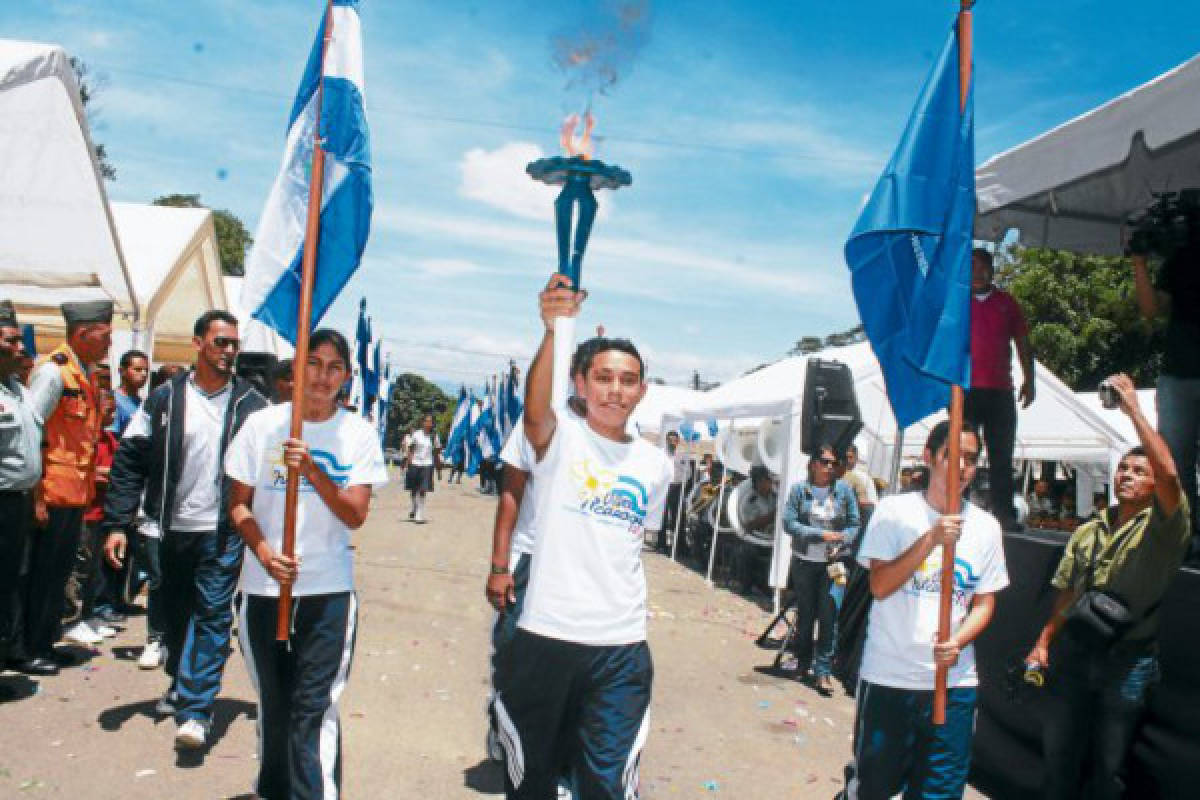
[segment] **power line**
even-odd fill
[[[777,150],[746,148],[688,139],[668,139],[617,134],[594,137],[599,141],[615,141],[673,150],[693,150],[734,155],[878,166],[880,162],[874,159],[839,157],[807,153],[799,153],[786,149]],[[506,122],[498,120],[442,114],[425,111],[396,109],[371,103],[368,111],[373,114],[381,113],[387,115],[427,121],[475,127],[482,127],[557,136],[557,127]],[[292,96],[266,90],[199,80],[162,73],[125,68],[109,68],[111,72],[127,74],[147,79],[196,87],[224,93],[239,93],[290,102]]]

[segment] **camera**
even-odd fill
[[[1098,397],[1103,408],[1108,409],[1114,409],[1119,406],[1120,400],[1118,392],[1111,384],[1108,380],[1103,380],[1098,387]]]

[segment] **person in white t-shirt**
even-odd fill
[[[534,551],[525,602],[513,640],[498,656],[495,712],[506,757],[506,793],[508,800],[547,800],[556,797],[558,779],[565,766],[578,798],[622,798],[638,796],[640,751],[646,741],[653,669],[646,639],[646,585],[641,559],[645,531],[659,527],[673,466],[661,450],[626,433],[627,420],[645,393],[645,366],[632,342],[605,338],[585,360],[573,384],[586,403],[585,420],[551,410],[553,333],[555,318],[576,315],[585,294],[574,291],[567,276],[555,274],[539,297],[545,334],[528,374],[523,429],[536,458],[533,474],[537,490]],[[508,568],[493,562],[493,570]]]
[[[873,598],[857,693],[858,702],[854,744],[855,763],[844,797],[883,800],[903,792],[906,797],[961,797],[968,777],[978,682],[972,644],[990,622],[995,606],[995,593],[1009,585],[1000,526],[993,515],[967,502],[960,514],[946,514],[949,422],[945,420],[931,429],[923,455],[931,473],[926,490],[890,496],[880,502],[863,538],[857,560],[868,569]],[[956,542],[950,638],[937,644],[943,547]],[[964,421],[961,439],[960,485],[970,485],[981,447],[978,429]],[[936,727],[931,720],[936,668],[943,665],[949,668],[945,724]]]
[[[408,463],[405,479],[405,487],[411,494],[411,506],[408,518],[422,524],[426,522],[424,510],[426,494],[433,491],[434,485],[433,478],[435,467],[440,470],[440,439],[434,428],[435,423],[433,414],[427,414],[423,417],[421,427],[413,432],[407,439],[405,447]]]
[[[498,655],[513,638],[523,605],[535,543],[535,518],[537,501],[532,474],[537,461],[535,453],[524,433],[522,416],[513,429],[500,453],[501,469],[501,484],[493,528],[492,566],[485,587],[485,595],[497,613],[492,632],[492,664],[493,676]],[[487,747],[489,757],[496,761],[504,759],[490,699],[488,706],[489,725]],[[582,363],[599,339],[593,338],[579,344],[572,358],[570,372],[572,379],[578,374]],[[579,417],[586,417],[585,402],[577,394],[568,399],[568,410]]]
[[[376,430],[365,418],[337,406],[337,394],[350,370],[350,349],[344,337],[332,329],[320,329],[311,335],[308,362],[296,366],[296,379],[305,381],[304,420],[301,439],[290,438],[291,403],[274,405],[251,416],[230,445],[224,468],[232,483],[229,513],[253,558],[246,558],[242,570],[239,636],[250,676],[258,694],[259,766],[255,792],[263,798],[338,797],[341,755],[338,704],[347,680],[355,642],[357,610],[350,545],[351,532],[366,522],[372,488],[386,484],[387,472]],[[284,555],[282,545],[287,472],[290,466],[300,473],[294,556]],[[276,642],[280,585],[291,585],[288,646]]]

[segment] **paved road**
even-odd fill
[[[483,759],[484,705],[488,685],[487,638],[492,614],[483,597],[493,503],[470,487],[440,485],[428,504],[430,523],[420,526],[407,521],[407,500],[396,482],[381,492],[357,541],[356,566],[361,602],[360,633],[352,675],[343,701],[344,793],[347,798],[478,798],[503,794],[499,770]],[[828,798],[837,790],[849,747],[854,705],[847,697],[822,698],[804,686],[754,672],[770,658],[752,643],[770,614],[740,597],[707,587],[701,576],[662,557],[646,553],[651,608],[650,639],[656,667],[651,735],[641,767],[645,798]],[[167,684],[163,673],[138,671],[134,664],[145,629],[140,618],[132,618],[125,632],[93,653],[78,651],[84,662],[55,678],[35,682],[6,672],[0,680],[0,749],[0,797],[64,797],[133,800],[247,797],[255,771],[254,698],[240,654],[232,654],[217,711],[212,748],[198,756],[177,756],[172,748],[173,724],[153,718],[152,706]]]

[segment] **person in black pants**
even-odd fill
[[[831,549],[854,541],[859,532],[860,518],[855,491],[844,481],[834,481],[834,473],[838,462],[834,448],[827,444],[817,447],[809,461],[809,477],[791,488],[782,517],[784,530],[793,537],[793,559],[791,567],[790,583],[797,607],[796,626],[792,645],[796,660],[796,677],[804,679],[811,667],[816,687],[822,694],[832,694],[832,663],[834,658],[836,607],[830,594],[829,555]],[[818,631],[814,657],[814,627]]]
[[[675,536],[676,520],[679,512],[680,496],[689,471],[688,456],[679,450],[680,436],[676,431],[671,431],[666,434],[667,455],[672,459],[673,469],[672,481],[669,485],[663,524],[657,535],[656,549],[661,553],[669,552],[668,538]]]
[[[24,352],[21,330],[11,301],[0,301],[0,520],[5,521],[0,531],[0,666],[9,658],[19,663],[25,659],[21,639],[22,631],[21,578],[25,569],[33,516],[33,491],[41,475],[41,449],[42,427],[29,402],[27,392],[18,377]]]
[[[1014,402],[1011,366],[1011,345],[1015,343],[1025,378],[1016,397],[1026,409],[1035,399],[1034,358],[1024,314],[1013,296],[993,284],[993,257],[987,250],[975,249],[972,254],[971,349],[971,385],[964,396],[964,417],[973,421],[981,428],[989,465],[991,512],[1006,530],[1016,526],[1013,504],[1013,456],[1017,426],[1017,410]]]

